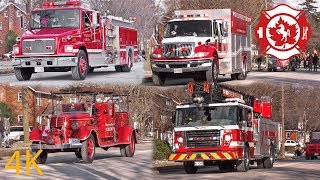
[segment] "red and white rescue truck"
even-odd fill
[[[260,99],[254,97],[222,86],[210,87],[206,81],[203,86],[192,83],[188,84],[189,92],[193,92],[194,103],[178,105],[173,115],[173,122],[175,125],[173,133],[173,143],[172,152],[168,158],[170,161],[183,162],[186,173],[196,173],[199,166],[207,166],[218,165],[221,170],[231,170],[235,168],[237,171],[244,172],[248,171],[250,164],[252,165],[256,162],[259,167],[264,168],[272,168],[279,149],[280,138],[280,124],[271,120],[271,100],[267,97]]]
[[[251,68],[252,55],[251,50],[251,18],[231,10],[232,9],[210,9],[208,10],[183,10],[175,11],[175,18],[169,21],[167,24],[162,42],[153,52],[152,65],[152,76],[154,84],[159,85],[163,85],[166,78],[179,77],[179,78],[192,77],[196,80],[202,81],[206,79],[211,83],[217,80],[218,75],[225,75],[230,74],[232,79],[245,79]]]
[[[13,47],[13,54],[12,63],[16,77],[19,81],[29,80],[33,73],[44,72],[61,72],[72,71],[72,78],[78,80],[82,80],[86,78],[88,72],[92,72],[97,68],[113,66],[117,72],[129,72],[134,64],[138,59],[137,34],[137,30],[133,28],[133,18],[129,21],[119,17],[109,16],[103,16],[98,12],[91,9],[88,5],[84,4],[79,0],[70,0],[65,2],[44,2],[41,8],[34,9],[31,13],[30,22],[25,33],[20,37],[17,38],[17,43]]]
[[[128,96],[125,94],[120,94],[110,91],[111,92],[99,93],[72,93],[73,99],[76,97],[77,101],[74,102],[52,105],[53,109],[52,116],[48,124],[43,123],[37,128],[33,128],[30,134],[30,141],[32,142],[31,149],[35,153],[39,150],[43,150],[36,161],[41,164],[45,163],[48,155],[48,153],[63,152],[75,152],[76,157],[80,158],[86,163],[92,163],[95,157],[95,151],[96,147],[100,147],[107,151],[111,147],[119,147],[120,149],[121,156],[126,157],[132,157],[135,152],[135,144],[138,141],[136,131],[129,123],[128,106]],[[65,96],[70,97],[70,93],[55,93],[51,96],[57,99],[61,96]]]

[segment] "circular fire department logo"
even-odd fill
[[[256,28],[255,34],[258,41],[259,41],[261,53],[274,56],[276,58],[284,60],[289,58],[294,55],[299,54],[305,51],[307,46],[308,40],[310,39],[312,32],[309,24],[307,21],[305,12],[301,10],[297,10],[292,8],[288,5],[282,4],[270,10],[263,11],[261,14],[260,20]]]

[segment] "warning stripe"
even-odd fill
[[[171,161],[183,161],[200,160],[227,160],[238,159],[239,157],[237,152],[207,152],[205,153],[174,153],[169,155],[168,160]]]

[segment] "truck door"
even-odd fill
[[[93,35],[92,20],[92,13],[89,11],[82,11],[82,34],[83,40],[87,47],[87,49],[93,49],[94,47],[93,39],[94,39]]]
[[[116,139],[115,134],[116,129],[115,131],[115,107],[114,109],[115,104],[113,100],[109,100],[108,103],[108,118],[106,120],[106,125],[105,123],[106,128],[106,132],[107,136],[110,140],[112,139],[115,143]]]

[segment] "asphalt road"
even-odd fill
[[[256,83],[267,83],[284,84],[289,85],[306,87],[307,86],[320,86],[320,69],[319,72],[311,72],[304,70],[301,69],[295,72],[275,72],[257,71],[253,71],[249,73],[247,79],[243,81],[232,80],[231,79],[230,75],[226,75],[225,77],[221,76],[219,76],[218,82],[223,84],[230,85],[250,85]],[[165,83],[166,88],[167,87],[173,87],[181,85],[185,85],[189,82],[194,80],[190,78],[185,78],[187,79],[167,79]],[[143,84],[149,86],[153,86],[152,79],[148,78],[150,79],[145,80]]]
[[[85,80],[81,81],[77,81],[72,79],[71,72],[51,72],[39,73],[33,74],[29,81],[18,81],[13,73],[7,74],[0,74],[0,83],[8,83],[11,85],[19,85],[38,86],[42,86],[59,87],[66,86],[74,84],[86,84],[93,83],[102,84],[125,85],[137,85],[141,84],[144,78],[144,64],[145,60],[134,64],[130,72],[116,72],[114,67],[109,67],[105,68],[95,69],[93,73],[89,73]]]
[[[119,179],[154,179],[152,167],[152,143],[136,144],[136,151],[134,157],[121,157],[119,148],[110,148],[107,152],[100,148],[96,148],[96,156],[94,162],[91,164],[84,164],[81,160],[77,159],[74,153],[55,153],[49,154],[46,164],[42,165],[39,165],[44,174],[43,176],[38,175],[35,169],[31,166],[30,176],[25,176],[25,167],[21,172],[19,176],[15,174],[15,170],[5,170],[4,168],[8,158],[0,160],[0,180],[25,179],[74,179],[72,180],[79,179]],[[25,158],[23,155],[21,158],[22,165],[25,166]]]
[[[156,174],[155,179],[193,179],[197,180],[202,179],[235,179],[239,180],[258,179],[265,179],[280,180],[284,179],[307,180],[314,180],[319,179],[320,175],[320,160],[311,160],[307,161],[303,159],[294,159],[296,160],[291,160],[277,161],[272,169],[259,169],[255,166],[252,166],[248,172],[220,172],[216,166],[211,167],[207,167],[199,169],[197,174],[194,175],[186,174],[183,169],[175,169],[167,170],[161,173],[155,172]]]

